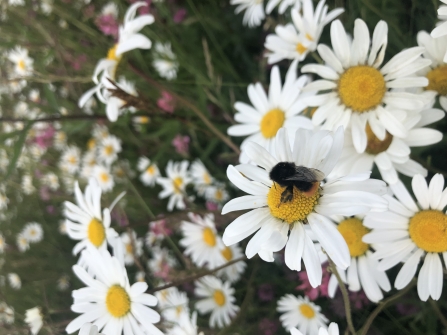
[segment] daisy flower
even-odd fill
[[[189,162],[185,160],[181,162],[173,162],[170,160],[167,165],[166,170],[167,178],[160,177],[155,181],[163,187],[163,189],[159,194],[159,198],[162,199],[169,197],[168,205],[167,207],[168,211],[172,211],[175,207],[180,210],[185,209],[186,206],[184,202],[185,191],[186,185],[190,183],[191,179],[188,172],[188,168]]]
[[[376,251],[374,257],[381,260],[377,269],[382,271],[387,270],[402,262],[404,263],[397,276],[394,285],[396,289],[402,289],[414,278],[422,257],[423,263],[418,276],[417,287],[419,298],[424,302],[430,297],[436,301],[440,298],[443,286],[443,268],[441,257],[447,262],[447,216],[444,211],[447,204],[447,189],[444,189],[444,177],[440,174],[435,174],[431,180],[429,186],[422,175],[415,175],[412,180],[412,190],[418,202],[417,204],[401,182],[390,186],[396,198],[386,196],[389,202],[389,211],[366,216],[364,220],[365,226],[373,230],[362,238],[365,243],[377,243]]]
[[[191,165],[190,174],[192,178],[192,182],[197,192],[201,196],[205,194],[207,188],[213,183],[214,179],[208,171],[200,159],[196,159]]]
[[[265,16],[264,8],[263,4],[263,0],[230,0],[230,5],[238,5],[235,11],[236,15],[245,10],[243,20],[243,24],[249,26],[250,28],[255,27],[260,25]]]
[[[170,290],[165,298],[166,300],[163,306],[161,313],[164,319],[170,322],[179,323],[184,316],[189,316],[189,309],[188,305],[189,301],[186,293],[180,291],[176,289],[177,290]]]
[[[9,273],[7,276],[8,280],[10,285],[13,289],[18,290],[20,289],[22,285],[20,277],[15,273]]]
[[[442,22],[439,22],[436,28],[435,27],[431,33],[432,38],[439,38],[443,36],[447,35],[447,6],[441,5],[438,10],[438,19]],[[447,51],[445,51],[444,58],[444,62],[447,62]],[[447,0],[439,0],[445,4],[447,4]]]
[[[373,35],[371,48],[369,31],[364,21],[356,18],[354,29],[354,37],[351,43],[339,19],[331,23],[331,38],[333,51],[325,45],[319,45],[317,50],[327,65],[311,64],[304,65],[301,71],[319,74],[323,79],[314,81],[303,89],[308,90],[329,91],[306,100],[309,106],[318,107],[312,117],[314,126],[322,125],[323,129],[334,130],[340,126],[352,128],[352,139],[357,151],[361,153],[366,149],[367,141],[366,124],[368,123],[374,135],[381,140],[385,139],[386,131],[397,137],[407,137],[407,130],[400,120],[396,117],[395,110],[410,111],[421,110],[424,106],[424,98],[419,94],[397,91],[392,89],[401,89],[418,88],[427,86],[428,82],[427,78],[416,76],[416,72],[430,64],[430,60],[419,58],[425,49],[421,47],[409,48],[395,55],[388,63],[381,67],[386,49],[388,28],[385,22],[381,21],[376,25]]]
[[[246,264],[244,261],[239,261],[218,271],[216,275],[223,278],[231,283],[238,281],[245,270]],[[217,265],[219,266],[239,258],[243,256],[241,248],[236,244],[229,246],[224,246],[220,251],[222,257],[221,259],[222,263]]]
[[[247,154],[255,165],[243,164],[235,167],[230,165],[227,170],[227,176],[234,185],[249,194],[232,200],[223,207],[222,214],[239,210],[253,209],[234,220],[226,229],[223,236],[223,241],[227,246],[239,242],[257,231],[246,247],[246,254],[249,259],[258,254],[265,261],[273,262],[273,252],[281,250],[285,247],[285,263],[290,269],[300,271],[302,258],[311,284],[314,288],[321,284],[322,270],[316,248],[305,227],[309,228],[318,242],[338,267],[345,269],[350,265],[350,254],[345,241],[332,222],[329,217],[335,215],[343,215],[347,216],[363,214],[371,211],[385,211],[388,203],[380,196],[386,192],[385,182],[369,179],[369,173],[354,175],[332,179],[325,183],[316,181],[307,193],[300,191],[295,185],[292,194],[292,199],[287,202],[281,200],[286,189],[270,179],[271,169],[280,167],[279,163],[289,163],[309,169],[315,169],[325,176],[329,174],[337,162],[343,147],[343,129],[339,128],[335,133],[324,131],[313,131],[298,129],[292,149],[285,129],[280,130],[276,138],[276,154],[268,151],[255,142],[248,142],[246,149]]]
[[[35,307],[30,309],[26,310],[25,315],[25,319],[23,320],[27,323],[32,335],[36,335],[42,327],[43,325],[43,316],[41,312],[40,307]]]
[[[168,330],[167,335],[204,335],[204,333],[202,332],[198,333],[197,326],[197,312],[194,312],[190,318],[188,314],[183,314],[179,322],[172,328]]]
[[[177,59],[175,55],[172,51],[170,42],[165,43],[161,43],[157,42],[154,48],[154,59],[152,63],[153,66],[161,77],[171,81],[177,77],[177,73],[179,66]]]
[[[7,58],[15,64],[14,70],[17,75],[24,76],[31,75],[33,71],[33,59],[28,56],[28,50],[24,48],[20,47],[16,47],[16,48],[12,50],[7,53]]]
[[[6,304],[5,302],[0,302],[0,323],[12,324],[14,321],[14,309]]]
[[[23,236],[31,243],[36,243],[42,241],[43,237],[43,231],[42,227],[39,223],[33,222],[27,224],[26,225],[22,231]]]
[[[87,180],[91,177],[93,176],[93,172],[94,168],[98,163],[96,151],[86,151],[82,158],[82,166],[81,171],[80,173],[81,177]]]
[[[76,204],[66,201],[64,203],[64,215],[66,218],[66,227],[68,236],[73,239],[81,241],[74,246],[73,254],[77,254],[89,244],[97,248],[106,249],[107,243],[111,244],[111,240],[117,236],[117,234],[114,229],[110,227],[111,222],[110,211],[108,208],[104,208],[101,213],[101,189],[98,185],[95,180],[91,179],[85,190],[83,195],[76,181],[74,189]]]
[[[56,132],[53,139],[53,144],[56,150],[64,150],[66,147],[67,141],[67,137],[65,132],[61,131],[56,131]]]
[[[216,182],[215,184],[208,187],[205,191],[205,197],[207,201],[210,201],[217,204],[221,207],[221,204],[227,201],[229,197],[229,195],[225,187],[225,184]]]
[[[235,305],[234,288],[231,287],[229,282],[224,283],[216,277],[210,276],[205,276],[196,282],[196,287],[194,292],[200,299],[195,305],[196,309],[202,314],[211,313],[209,324],[212,329],[216,327],[221,328],[231,323],[231,318],[233,318],[239,310],[239,307]]]
[[[59,189],[59,180],[56,174],[55,174],[51,172],[46,174],[45,174],[42,179],[42,183],[50,188],[51,190],[56,191]]]
[[[337,229],[341,234],[345,240],[348,246],[351,258],[351,265],[345,270],[337,269],[343,282],[347,283],[350,291],[356,292],[363,288],[363,290],[369,300],[376,303],[384,298],[381,289],[387,292],[391,289],[390,283],[386,274],[383,270],[377,270],[378,262],[372,256],[372,250],[370,245],[362,241],[363,236],[371,231],[363,225],[363,220],[357,217],[341,217],[337,219]],[[336,277],[332,274],[329,281],[328,291],[331,298],[334,298],[338,283]]]
[[[81,152],[79,148],[75,146],[69,146],[62,152],[59,163],[59,166],[63,172],[66,172],[70,174],[73,174],[79,171],[80,167],[81,156]]]
[[[22,234],[24,233],[19,233],[16,238],[16,244],[20,252],[24,252],[29,249],[29,242],[27,238]]]
[[[135,253],[135,256],[140,257],[143,253],[143,241],[141,238],[137,238],[137,235],[135,231],[131,230],[132,237],[128,234],[130,233],[125,232],[120,235],[121,240],[124,245],[124,261],[126,265],[131,265],[135,263],[134,255]]]
[[[33,184],[33,180],[31,176],[32,175],[27,174],[22,177],[21,188],[24,194],[26,195],[30,195],[34,193],[36,189]]]
[[[103,83],[104,87],[100,100],[106,104],[106,115],[110,121],[115,122],[118,118],[118,116],[123,114],[127,110],[132,112],[136,111],[134,107],[126,107],[126,101],[112,95],[112,93],[108,90],[112,90],[116,89],[115,85],[119,87],[122,90],[130,95],[137,97],[138,94],[133,83],[126,80],[122,77],[114,85],[106,79]]]
[[[85,323],[80,329],[78,335],[105,335],[98,332],[98,327],[89,323]]]
[[[118,154],[122,149],[121,144],[121,140],[115,136],[111,135],[109,135],[109,136],[103,139],[102,140],[100,145],[98,149],[98,160],[101,162],[105,163],[107,165],[111,165],[118,158]]]
[[[303,0],[269,0],[266,6],[265,13],[270,14],[273,10],[279,3],[278,12],[280,14],[284,14],[286,10],[290,7],[299,11],[301,7],[301,1]]]
[[[385,139],[381,140],[375,136],[369,125],[366,126],[367,142],[365,151],[361,154],[357,153],[350,128],[346,131],[344,148],[339,162],[333,171],[333,175],[345,175],[351,173],[359,173],[372,170],[374,165],[376,165],[384,181],[390,184],[396,183],[399,179],[397,171],[407,176],[412,177],[417,174],[427,175],[427,170],[417,162],[410,158],[411,148],[424,146],[433,144],[441,141],[443,134],[437,130],[426,128],[424,126],[442,119],[445,115],[444,111],[437,109],[428,109],[405,118],[402,122],[406,130],[407,136],[400,138],[394,136],[387,132],[386,133]]]
[[[424,58],[431,60],[431,64],[421,71],[429,81],[428,86],[424,89],[436,92],[436,95],[439,96],[439,100],[440,104],[445,111],[447,110],[447,60],[444,62],[444,56],[447,52],[447,36],[436,38],[431,37],[426,31],[420,31],[417,35],[417,39],[418,45],[425,48],[423,55]]]
[[[100,187],[104,192],[108,192],[112,190],[115,184],[113,176],[110,172],[110,169],[104,166],[100,165],[97,165],[92,168],[92,175],[93,177],[97,182]]]
[[[148,287],[146,283],[138,282],[130,286],[126,270],[123,264],[115,257],[111,256],[107,250],[100,250],[89,246],[82,252],[93,274],[88,274],[80,265],[74,265],[73,270],[78,277],[87,287],[73,291],[74,304],[70,307],[74,312],[83,313],[67,325],[66,332],[70,334],[79,329],[87,322],[91,322],[106,334],[130,335],[147,333],[157,335],[164,334],[152,324],[159,322],[161,315],[147,306],[155,306],[158,302],[154,296],[144,293]]]
[[[312,0],[303,0],[303,4],[302,15],[297,7],[291,10],[293,24],[279,25],[275,28],[275,34],[271,34],[267,36],[265,45],[266,49],[270,51],[267,55],[269,64],[276,63],[284,59],[295,59],[299,61],[303,61],[309,52],[315,51],[324,27],[342,13],[345,11],[341,8],[335,9],[328,13],[328,8],[325,4],[325,0],[320,0],[314,12]]]
[[[294,296],[291,294],[287,294],[278,301],[277,311],[281,313],[280,320],[283,326],[287,331],[296,326],[300,332],[310,335],[317,335],[319,327],[323,327],[325,328],[328,321],[326,317],[321,312],[321,307],[316,305],[312,302],[310,302],[308,297]]]
[[[148,261],[147,266],[151,271],[154,275],[154,276],[159,278],[166,279],[169,275],[170,270],[177,265],[177,261],[175,257],[173,257],[168,249],[164,248],[156,247],[151,248],[152,254],[152,258]]]
[[[141,157],[138,161],[137,169],[141,172],[139,180],[146,186],[154,186],[158,177],[160,177],[160,172],[157,165],[154,163],[151,164],[151,161],[146,157]]]
[[[69,276],[65,275],[62,275],[57,281],[57,286],[58,290],[63,291],[67,290],[69,288],[70,284],[70,280]]]
[[[207,265],[208,268],[212,269],[218,266],[221,261],[221,249],[224,247],[221,240],[216,231],[213,214],[207,214],[202,217],[193,213],[188,213],[188,217],[193,222],[186,221],[182,221],[181,226],[181,230],[184,237],[179,243],[186,248],[184,254],[190,256],[195,265],[201,267]]]
[[[339,331],[338,324],[334,323],[330,323],[329,327],[327,329],[324,327],[320,327],[318,331],[318,335],[339,335]],[[295,328],[292,328],[290,329],[291,335],[304,335],[299,330]]]
[[[248,85],[248,95],[253,107],[243,102],[236,102],[234,106],[238,113],[235,114],[235,120],[242,124],[232,125],[227,131],[230,136],[244,136],[251,135],[242,142],[241,147],[242,153],[240,159],[240,163],[247,163],[245,148],[248,142],[252,141],[257,143],[270,151],[273,147],[274,138],[281,127],[287,128],[292,135],[296,129],[300,128],[313,129],[312,123],[308,118],[296,115],[302,112],[306,108],[302,100],[304,96],[309,96],[309,93],[302,94],[301,89],[310,79],[306,76],[296,77],[297,69],[297,62],[293,62],[289,68],[286,77],[284,85],[281,84],[281,77],[278,66],[274,66],[271,71],[269,92],[267,96],[260,83],[252,84]]]

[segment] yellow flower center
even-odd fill
[[[181,193],[181,188],[183,184],[183,179],[180,177],[176,177],[176,179],[175,177],[173,181],[174,191],[176,193]]]
[[[307,51],[307,49],[302,43],[298,43],[296,46],[296,51],[301,55]]]
[[[225,247],[221,252],[222,256],[228,261],[232,260],[233,256],[232,250],[228,247]]]
[[[104,151],[107,157],[108,156],[109,156],[113,154],[114,153],[114,149],[112,145],[107,145],[106,147],[105,145]]]
[[[73,164],[77,164],[77,158],[75,156],[71,156],[67,159],[69,163],[75,165]]]
[[[216,290],[213,295],[214,300],[218,306],[223,306],[225,303],[226,299],[224,293],[220,290]]]
[[[442,65],[428,72],[426,76],[429,81],[429,85],[424,89],[428,90],[433,90],[437,92],[441,95],[447,95],[447,65]]]
[[[116,51],[118,46],[118,44],[115,44],[113,47],[108,50],[107,57],[108,60],[112,60],[118,62],[120,61],[121,57],[116,55]]]
[[[146,171],[149,175],[153,175],[155,173],[155,169],[154,165],[149,166],[146,170]]]
[[[109,181],[109,177],[110,178],[108,173],[104,172],[102,172],[99,177],[100,177],[100,179],[103,183],[107,183]]]
[[[214,247],[216,244],[216,238],[214,233],[211,228],[207,227],[203,230],[203,239],[205,243],[209,246]]]
[[[126,251],[127,253],[132,254],[133,250],[132,244],[130,243],[129,243],[125,245]]]
[[[183,310],[183,307],[181,306],[176,306],[176,309],[175,307],[177,317],[179,317]]]
[[[95,148],[96,144],[96,140],[93,138],[92,138],[87,142],[87,146],[88,150],[91,150]]]
[[[338,92],[341,100],[344,105],[350,108],[354,111],[360,113],[367,111],[379,105],[382,101],[386,91],[386,85],[383,75],[375,68],[368,66],[355,66],[348,69],[342,74],[338,83]]]
[[[93,245],[97,247],[101,246],[103,242],[105,239],[106,234],[105,233],[105,229],[103,225],[100,221],[95,218],[93,218],[90,222],[88,226],[88,230],[87,235],[89,240]]]
[[[315,194],[311,196],[307,196],[295,187],[293,189],[293,197],[291,201],[287,202],[281,202],[281,195],[285,188],[277,184],[275,184],[270,190],[267,196],[267,201],[271,214],[277,218],[285,221],[290,224],[296,221],[304,221],[312,211],[318,202],[320,195],[318,190]]]
[[[416,245],[427,252],[433,252],[438,253],[447,251],[447,216],[440,211],[432,210],[425,210],[415,214],[410,220],[409,225],[409,233],[411,238]]]
[[[146,124],[149,123],[150,119],[149,117],[145,116],[141,116],[138,118],[138,122],[142,124]]]
[[[371,129],[371,127],[367,123],[365,130],[367,137],[367,146],[365,150],[368,153],[372,155],[376,155],[387,150],[391,144],[393,137],[390,133],[386,132],[386,135],[384,140],[382,141],[377,138]]]
[[[106,306],[109,313],[116,318],[124,317],[130,310],[131,304],[130,298],[126,290],[119,285],[114,285],[109,288],[107,293],[106,300]]]
[[[362,239],[365,234],[369,233],[370,230],[363,225],[362,221],[356,218],[351,218],[341,221],[337,228],[345,240],[348,246],[351,257],[357,257],[363,255],[369,249],[369,245],[363,242]]]
[[[215,198],[217,201],[221,201],[223,198],[223,192],[221,190],[217,190],[215,194]]]
[[[26,66],[25,61],[21,59],[21,60],[18,61],[17,65],[20,70],[25,70]]]
[[[264,137],[269,139],[276,136],[277,131],[283,126],[285,119],[285,115],[283,111],[279,109],[272,109],[265,114],[262,119],[260,125],[261,132]]]
[[[210,176],[206,171],[203,175],[203,180],[205,184],[210,184],[211,182],[211,178]]]
[[[313,319],[315,316],[315,310],[308,304],[304,303],[299,306],[299,310],[303,316],[307,318],[308,319]]]

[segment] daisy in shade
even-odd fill
[[[28,240],[31,243],[36,243],[42,241],[43,237],[43,231],[42,227],[39,223],[33,222],[31,222],[26,225],[23,230],[22,233]]]
[[[24,318],[25,323],[27,323],[32,335],[36,335],[42,327],[43,325],[43,315],[42,315],[40,307],[36,307],[26,310],[25,315],[25,320]]]
[[[279,25],[275,28],[275,34],[271,34],[267,36],[265,46],[268,51],[267,55],[269,64],[276,63],[284,59],[294,59],[301,61],[305,59],[309,52],[315,51],[324,27],[342,13],[345,11],[341,8],[335,9],[328,13],[328,8],[325,4],[325,0],[320,1],[314,11],[312,0],[303,0],[303,9],[301,14],[298,7],[291,10],[293,24]]]
[[[186,221],[182,221],[181,228],[184,238],[178,243],[186,248],[184,254],[190,256],[195,265],[201,267],[207,265],[208,268],[212,269],[222,264],[221,251],[224,247],[221,240],[216,231],[213,214],[207,214],[202,217],[193,213],[188,213],[188,217],[193,222]]]
[[[97,182],[102,191],[107,192],[111,191],[113,188],[115,184],[113,176],[110,171],[110,167],[106,167],[101,165],[97,165],[92,168],[92,175],[93,177]]]
[[[290,269],[300,271],[302,259],[305,264],[310,283],[314,287],[321,284],[322,270],[315,245],[305,228],[310,229],[312,234],[336,265],[343,269],[347,268],[351,262],[348,248],[345,241],[332,222],[329,217],[335,215],[343,215],[347,216],[364,214],[370,211],[383,211],[387,209],[387,203],[381,195],[386,192],[386,185],[383,181],[369,179],[369,173],[336,178],[323,183],[316,179],[306,193],[293,186],[292,199],[286,202],[282,201],[283,193],[288,190],[270,178],[271,172],[286,164],[317,170],[321,179],[329,174],[337,162],[343,148],[343,131],[341,127],[335,133],[324,131],[313,131],[298,129],[292,149],[285,128],[277,133],[275,153],[270,152],[254,142],[247,143],[246,152],[255,165],[243,164],[235,167],[230,165],[227,170],[227,175],[231,182],[249,195],[233,199],[223,207],[222,214],[239,210],[253,209],[234,220],[226,229],[223,236],[223,241],[227,246],[236,243],[257,232],[249,242],[246,249],[248,259],[257,254],[265,261],[273,262],[273,252],[281,250],[285,247],[285,263]]]
[[[441,5],[438,10],[438,18],[440,21],[431,33],[432,38],[439,38],[443,36],[447,35],[447,6]],[[444,62],[447,62],[447,52],[445,49],[444,52]],[[439,0],[445,4],[447,4],[447,0]]]
[[[10,61],[14,63],[14,70],[16,74],[20,76],[24,76],[31,75],[33,71],[33,59],[28,56],[28,50],[21,47],[16,47],[16,48],[8,52],[7,57]]]
[[[197,312],[194,312],[191,316],[184,314],[179,322],[172,328],[168,330],[167,334],[170,335],[204,335],[204,333],[202,332],[198,333],[197,326]]]
[[[195,306],[199,313],[204,314],[211,312],[209,324],[212,329],[216,327],[221,328],[231,323],[231,318],[233,318],[239,310],[239,307],[235,305],[234,289],[230,285],[228,281],[224,283],[216,277],[210,276],[205,276],[196,282],[195,294],[201,299],[197,302]]]
[[[163,188],[158,197],[162,199],[170,197],[167,207],[168,211],[172,211],[175,207],[180,210],[185,209],[186,206],[184,202],[185,191],[186,185],[190,183],[191,181],[188,171],[189,162],[185,160],[181,162],[175,162],[169,161],[167,165],[166,170],[167,178],[161,177],[157,179],[157,183],[161,185]]]
[[[301,1],[303,0],[269,0],[266,6],[265,13],[270,14],[277,5],[278,7],[278,13],[280,14],[284,14],[286,10],[290,7],[299,11],[301,7]]]
[[[424,107],[426,97],[416,94],[393,90],[400,89],[420,88],[428,85],[428,79],[414,74],[429,65],[432,61],[420,57],[424,50],[421,46],[407,49],[397,54],[386,64],[382,66],[387,44],[387,24],[381,20],[375,27],[370,47],[370,34],[365,22],[360,19],[355,19],[354,37],[351,43],[339,19],[331,24],[331,38],[333,51],[325,45],[319,45],[317,50],[327,65],[311,64],[304,65],[301,71],[317,74],[324,79],[314,81],[303,89],[313,91],[317,90],[326,92],[306,100],[309,106],[318,107],[312,116],[312,120],[315,126],[322,125],[322,129],[335,130],[340,126],[352,128],[352,140],[358,153],[365,152],[367,141],[366,126],[368,123],[374,135],[381,140],[385,139],[387,130],[391,135],[398,137],[406,137],[408,132],[406,128],[396,115],[396,110],[405,112],[419,110]]]
[[[196,190],[199,195],[204,195],[208,187],[210,187],[214,180],[214,179],[208,171],[200,159],[196,159],[191,165],[190,172],[194,186]]]
[[[239,261],[218,271],[216,276],[222,277],[231,283],[238,281],[245,270],[246,264],[244,261]],[[239,258],[243,256],[241,248],[236,244],[229,246],[224,246],[220,251],[222,257],[221,262],[218,266],[222,265]]]
[[[73,312],[83,313],[67,325],[66,332],[70,334],[78,330],[87,322],[91,322],[99,328],[104,334],[130,335],[148,333],[146,334],[163,335],[161,331],[154,326],[160,319],[160,315],[148,306],[155,306],[158,302],[154,296],[144,293],[148,287],[146,283],[138,282],[130,286],[126,270],[123,264],[115,257],[111,256],[107,250],[99,250],[90,246],[82,252],[93,274],[88,274],[80,265],[74,265],[73,270],[86,287],[73,291],[74,302],[71,308]]]
[[[317,335],[319,327],[326,327],[328,320],[321,312],[321,307],[320,307],[309,301],[308,297],[294,296],[291,294],[286,294],[278,302],[277,312],[283,313],[280,317],[283,326],[287,331],[296,326],[301,333],[308,335]]]
[[[230,5],[238,5],[234,13],[238,14],[245,10],[243,21],[243,25],[247,25],[251,28],[260,25],[265,16],[264,8],[263,4],[263,0],[230,0]]]
[[[377,270],[378,262],[372,256],[372,250],[370,245],[362,241],[363,236],[371,231],[365,227],[361,218],[357,217],[340,217],[336,220],[338,230],[345,240],[348,246],[351,258],[351,263],[347,270],[337,269],[343,282],[347,283],[350,291],[357,292],[362,288],[369,300],[376,303],[384,298],[381,289],[387,292],[391,289],[390,283],[386,274],[383,270]],[[336,277],[332,274],[329,281],[328,293],[331,298],[334,298],[338,283]]]
[[[98,160],[108,165],[110,165],[115,161],[116,161],[118,157],[118,153],[122,150],[121,144],[121,140],[115,136],[111,135],[109,135],[109,136],[103,139],[98,149]]]
[[[9,273],[7,276],[8,280],[10,285],[13,289],[18,290],[21,288],[22,284],[20,277],[15,273]]]
[[[189,309],[188,305],[189,301],[186,293],[180,291],[176,289],[177,290],[172,290],[168,291],[168,295],[165,298],[166,300],[163,306],[161,313],[164,319],[170,322],[175,323],[179,323],[183,317],[189,315]]]
[[[29,249],[29,242],[25,235],[23,233],[19,233],[16,238],[16,244],[20,252],[24,252]]]
[[[407,136],[400,138],[394,136],[387,132],[386,133],[385,139],[381,140],[375,136],[369,125],[366,126],[367,144],[364,153],[358,154],[352,141],[353,137],[349,128],[345,133],[345,142],[342,154],[338,164],[333,171],[333,175],[345,175],[351,173],[359,173],[372,170],[375,164],[378,168],[383,180],[390,184],[396,183],[399,179],[398,172],[410,177],[412,177],[417,174],[427,175],[427,170],[417,162],[410,158],[411,148],[430,145],[441,141],[442,137],[442,133],[437,130],[426,128],[424,127],[443,118],[445,114],[441,109],[429,109],[418,113],[414,113],[401,121],[407,131]],[[405,115],[396,114],[397,117]]]
[[[179,66],[176,56],[172,51],[170,42],[165,43],[161,43],[157,42],[154,48],[154,55],[153,66],[161,77],[171,81],[177,77],[177,73]]]
[[[94,179],[90,179],[83,195],[76,181],[74,189],[76,204],[66,201],[64,204],[64,214],[66,218],[66,227],[68,236],[73,239],[81,241],[74,246],[73,255],[77,254],[88,245],[101,249],[106,249],[107,243],[111,244],[111,240],[118,236],[114,229],[110,227],[111,222],[110,211],[107,207],[101,211],[101,189]]]
[[[439,102],[443,109],[447,111],[447,60],[444,62],[444,56],[447,51],[447,36],[436,38],[431,37],[426,31],[420,31],[417,35],[417,39],[418,45],[425,48],[423,56],[433,62],[426,68],[421,71],[429,81],[429,83],[425,90],[433,91],[439,98]]]
[[[136,231],[130,230],[131,235],[127,232],[122,233],[120,236],[121,240],[124,245],[124,261],[126,265],[131,265],[135,263],[134,255],[140,257],[143,253],[143,240],[137,237]]]
[[[325,327],[320,327],[318,331],[318,335],[339,335],[339,331],[338,324],[334,323],[330,323],[330,324],[327,330]],[[290,329],[291,335],[304,335],[299,330],[295,328],[292,328]]]
[[[69,146],[62,152],[61,157],[59,162],[59,166],[63,172],[66,172],[70,174],[73,174],[79,171],[80,167],[81,157],[80,158],[81,152],[79,148],[75,146]]]
[[[160,172],[157,165],[154,163],[151,164],[151,161],[146,157],[140,157],[139,161],[138,162],[137,169],[141,172],[139,180],[146,186],[154,186],[158,177],[160,177]]]
[[[412,190],[418,202],[417,204],[401,182],[390,186],[396,198],[386,196],[389,202],[389,211],[366,216],[364,222],[365,226],[373,230],[362,238],[365,243],[377,243],[376,251],[374,257],[381,260],[377,269],[382,271],[387,270],[402,262],[404,263],[397,276],[394,285],[396,289],[402,289],[414,278],[422,257],[423,264],[420,270],[417,281],[417,288],[420,299],[425,302],[430,297],[436,301],[440,298],[443,286],[443,268],[441,257],[447,262],[447,216],[444,211],[447,204],[447,189],[444,189],[444,177],[440,174],[435,174],[431,180],[429,186],[422,175],[415,175],[412,180]]]
[[[241,147],[242,153],[240,157],[240,163],[248,163],[245,151],[246,144],[250,141],[256,142],[268,150],[272,150],[274,139],[278,131],[282,127],[287,128],[292,135],[296,129],[300,128],[313,129],[312,122],[306,117],[297,115],[305,109],[305,105],[302,101],[303,97],[309,96],[309,93],[301,93],[301,89],[310,79],[306,76],[296,77],[297,69],[297,63],[295,60],[291,65],[287,73],[284,85],[281,84],[281,77],[278,66],[274,66],[271,71],[269,92],[267,96],[260,83],[252,84],[248,85],[248,95],[253,107],[243,102],[236,102],[234,106],[238,112],[234,117],[236,121],[242,123],[229,127],[227,133],[232,136],[244,136],[251,135],[242,142]]]
[[[218,182],[215,183],[215,184],[208,187],[205,192],[205,199],[218,205],[218,208],[221,208],[223,203],[227,201],[229,199],[229,195],[226,189],[225,184]]]

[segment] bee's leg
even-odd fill
[[[292,201],[293,197],[293,185],[291,186],[289,186],[282,192],[281,197],[280,203],[286,203]]]

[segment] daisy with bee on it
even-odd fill
[[[322,181],[329,174],[337,163],[343,147],[343,129],[339,128],[335,133],[327,131],[311,131],[303,129],[297,130],[292,148],[286,129],[279,129],[272,150],[268,151],[257,143],[249,142],[246,146],[246,152],[253,164],[242,164],[235,167],[230,165],[227,170],[227,175],[231,182],[249,195],[230,200],[223,208],[222,214],[239,210],[254,209],[235,219],[226,229],[223,236],[223,242],[228,246],[236,243],[255,233],[246,247],[246,254],[249,259],[257,254],[264,260],[270,262],[274,260],[273,253],[285,248],[285,263],[292,270],[301,271],[301,260],[304,261],[311,285],[315,287],[321,284],[322,270],[316,247],[312,239],[318,241],[327,254],[339,268],[346,269],[351,262],[348,246],[330,218],[334,215],[343,215],[347,216],[364,214],[370,211],[383,211],[387,209],[387,202],[380,196],[386,193],[386,185],[383,181],[369,179],[370,172]],[[311,239],[306,227],[310,227],[314,238]]]

